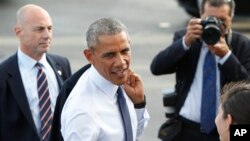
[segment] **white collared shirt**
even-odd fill
[[[204,42],[203,41],[201,48],[201,50],[197,66],[195,74],[191,87],[189,91],[186,99],[180,111],[180,115],[190,120],[200,123],[201,105],[202,82],[203,80],[202,75],[203,77],[203,67],[206,53],[208,52],[208,48]],[[220,102],[220,72],[218,66],[219,65],[216,65],[216,106],[217,112]],[[215,54],[216,64],[223,64],[229,57],[231,55],[231,51],[230,51],[222,58],[217,57]],[[184,42],[184,37],[183,40],[182,44],[183,44],[185,50],[187,50],[190,48],[186,46]]]
[[[70,94],[63,108],[61,118],[61,132],[63,137],[65,141],[124,141],[124,130],[121,116],[119,110],[117,100],[117,96],[116,92],[119,86],[113,84],[109,81],[102,77],[92,65],[80,78]],[[133,136],[133,140],[136,141],[139,137],[146,126],[149,119],[149,114],[145,108],[141,109],[135,109],[133,103],[125,93],[123,90],[130,114],[132,124]]]
[[[19,48],[17,53],[18,59],[18,65],[20,70],[21,76],[25,91],[28,101],[31,112],[37,130],[39,134],[41,130],[40,128],[41,126],[39,108],[39,98],[37,88],[37,77],[38,69],[34,65],[38,62],[24,53]],[[48,84],[49,86],[49,90],[52,107],[52,111],[53,113],[54,109],[56,103],[56,99],[58,95],[59,91],[59,89],[58,82],[56,78],[55,73],[52,68],[49,64],[46,59],[45,53],[39,62],[43,65],[43,69],[47,77]]]

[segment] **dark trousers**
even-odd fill
[[[197,123],[189,120],[182,117],[181,118],[182,124],[182,128],[180,132],[173,140],[174,141],[219,141],[219,137],[216,127],[210,134],[202,133],[200,129],[200,124]]]

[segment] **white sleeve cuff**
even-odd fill
[[[184,50],[189,50],[190,46],[187,46],[185,43],[185,38],[184,40],[185,36],[183,36],[182,40],[182,44],[184,48]]]
[[[218,60],[218,61],[222,66],[224,64],[227,59],[228,59],[232,52],[231,53],[231,49],[226,55]]]

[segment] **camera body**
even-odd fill
[[[163,90],[163,105],[165,108],[166,109],[165,116],[170,119],[175,118],[177,115],[175,107],[176,103],[176,99],[177,95],[175,91],[175,89],[171,88]]]
[[[206,19],[201,21],[201,25],[203,26],[203,30],[202,39],[205,43],[209,45],[213,45],[217,43],[220,39],[221,35],[222,32],[220,28],[223,23],[221,20],[216,18],[217,17],[212,16],[208,16],[207,18],[206,16]]]

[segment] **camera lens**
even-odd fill
[[[202,38],[205,43],[209,45],[213,45],[217,43],[220,39],[221,33],[220,25],[221,27],[222,22],[218,19],[217,18],[212,16],[208,16],[203,22],[202,20],[203,31]]]
[[[205,43],[209,45],[213,45],[215,44],[220,40],[221,32],[218,26],[214,25],[209,25],[205,27],[203,31],[202,37]]]

